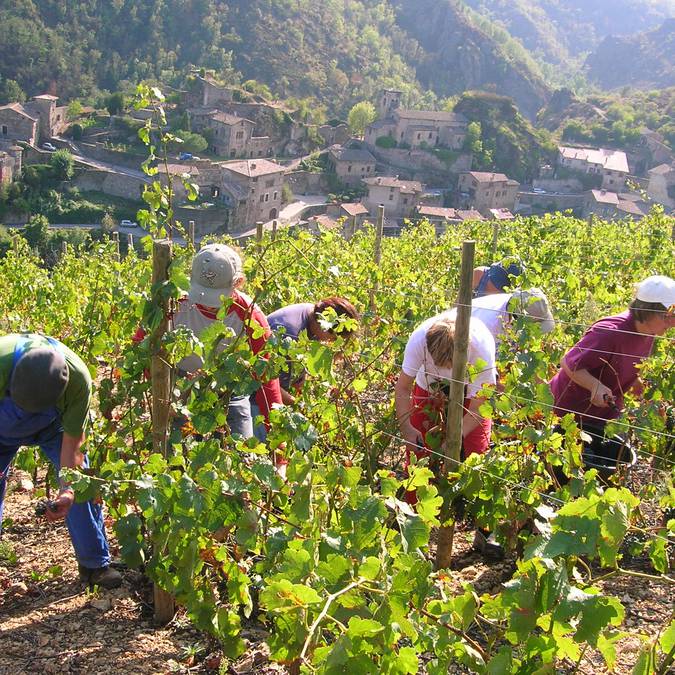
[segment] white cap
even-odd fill
[[[519,289],[512,293],[512,299],[509,303],[508,309],[516,314],[521,313],[527,315],[528,317],[541,323],[541,333],[550,333],[555,327],[555,322],[546,296],[541,289],[535,288],[525,290]]]
[[[220,244],[212,244],[204,247],[195,255],[192,262],[191,281],[189,293],[189,301],[211,307],[221,307],[221,296],[227,297],[231,295],[237,283],[242,276],[242,260],[236,251],[228,246]]]
[[[666,276],[655,275],[647,278],[636,285],[636,299],[645,302],[662,304],[667,310],[675,305],[675,280]]]

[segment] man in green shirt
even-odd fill
[[[84,362],[72,351],[52,338],[34,334],[0,336],[0,528],[8,471],[13,459],[21,446],[39,446],[59,473],[61,467],[87,467],[87,457],[81,452],[91,397],[91,378]],[[110,555],[105,532],[101,506],[91,502],[75,503],[73,489],[61,483],[58,495],[46,514],[50,522],[65,518],[79,565],[80,578],[87,583],[113,588],[121,585],[121,575],[110,566]]]

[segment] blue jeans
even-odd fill
[[[262,443],[266,442],[267,434],[267,430],[264,423],[256,423],[256,418],[262,415],[259,407],[255,400],[255,394],[250,397],[250,406],[253,425],[253,435]]]
[[[248,396],[233,396],[230,400],[227,415],[227,422],[230,429],[230,433],[234,436],[239,436],[246,440],[254,435],[253,430],[253,425],[251,413],[251,407]]]
[[[45,413],[30,414],[23,411],[15,406],[9,397],[0,400],[0,529],[1,525],[7,479],[11,462],[21,446],[39,446],[46,457],[54,466],[58,475],[60,468],[60,456],[63,432],[59,416],[55,417]],[[105,532],[102,507],[91,502],[73,503],[66,518],[66,523],[78,563],[89,568],[97,568],[107,566],[111,560]],[[88,460],[85,454],[84,467],[88,467]]]

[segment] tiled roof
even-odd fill
[[[255,124],[250,120],[223,112],[218,112],[212,115],[209,115],[210,119],[220,122],[229,126],[233,126],[238,124],[242,122],[248,122],[251,124]]]
[[[474,220],[481,221],[486,220],[478,211],[473,209],[465,210],[459,210],[459,208],[456,212],[459,217],[464,221]]]
[[[668,164],[664,163],[653,168],[648,171],[649,175],[665,175],[671,172],[671,171],[675,171],[675,166]]]
[[[249,177],[253,177],[285,172],[286,168],[274,162],[266,159],[252,159],[250,160],[243,160],[227,162],[222,163],[221,166],[225,169],[232,172]]]
[[[370,177],[363,180],[368,185],[397,188],[403,193],[423,192],[422,184],[417,181],[402,181],[395,177],[385,176],[380,176],[376,177]]]
[[[606,169],[626,173],[629,171],[627,159],[625,152],[616,150],[587,148],[577,148],[565,146],[559,146],[558,150],[563,158],[582,161],[603,166]]]
[[[500,208],[496,209],[489,209],[491,215],[494,220],[511,220],[515,218],[511,211],[505,208]]]
[[[610,192],[605,190],[599,190],[595,189],[590,191],[593,198],[598,203],[618,205],[619,201],[618,194],[614,192]]]
[[[37,122],[37,118],[34,117],[26,111],[22,104],[16,102],[0,106],[0,111],[9,109],[19,114],[32,120]]]
[[[394,109],[392,114],[401,119],[445,122],[466,123],[468,119],[459,113],[440,111],[416,110],[400,109]]]
[[[447,220],[461,220],[457,212],[454,208],[438,207],[421,205],[417,207],[417,212],[420,216],[437,217],[443,218]]]
[[[480,183],[504,182],[510,180],[505,174],[501,173],[491,172],[487,172],[471,171],[467,173],[475,179]]]
[[[330,154],[338,161],[358,162],[374,164],[376,161],[374,156],[366,150],[360,149],[345,148],[339,146],[330,148]]]
[[[341,209],[346,212],[350,216],[356,216],[366,214],[368,214],[368,210],[363,204],[359,203],[341,203]]]

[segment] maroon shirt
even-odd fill
[[[571,371],[585,369],[611,390],[616,400],[616,406],[620,411],[623,407],[623,395],[636,383],[638,376],[637,366],[651,353],[655,341],[652,335],[638,334],[635,322],[628,311],[621,314],[604,318],[592,325],[580,340],[563,358]],[[557,415],[564,416],[570,410],[576,412],[578,417],[585,418],[584,414],[608,420],[617,418],[620,412],[609,407],[600,408],[591,404],[591,393],[586,389],[572,382],[562,368],[551,381],[550,386],[555,402]],[[602,423],[589,417],[585,420],[592,425]]]

